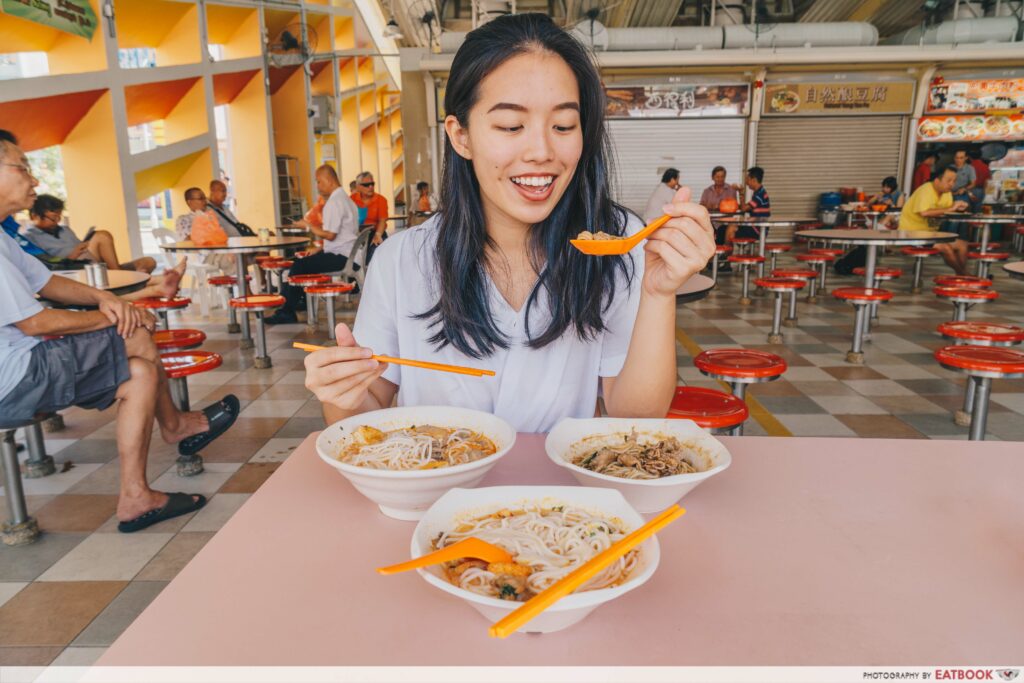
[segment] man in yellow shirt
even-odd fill
[[[938,230],[938,219],[948,212],[965,210],[968,204],[963,201],[954,201],[951,191],[957,175],[957,168],[950,166],[938,171],[930,182],[924,184],[917,188],[906,202],[900,214],[899,228],[904,231],[927,232],[934,232]],[[959,275],[966,274],[968,246],[964,240],[958,239],[951,243],[943,243],[934,245],[948,265]]]

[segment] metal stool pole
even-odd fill
[[[768,344],[781,344],[783,341],[783,336],[781,332],[782,310],[782,301],[783,291],[776,291],[774,305],[772,327],[771,332],[768,336]]]
[[[972,411],[969,440],[985,440],[985,432],[987,424],[988,404],[990,398],[991,384],[991,378],[983,377],[971,377],[970,380],[975,386],[974,406]]]
[[[863,364],[863,353],[862,349],[866,315],[866,304],[855,303],[855,323],[852,347],[846,357],[847,362],[858,364]]]
[[[8,513],[8,519],[0,529],[0,539],[5,545],[12,546],[28,544],[36,540],[39,535],[39,529],[35,519],[28,515],[21,478],[13,430],[5,430],[0,443],[0,457],[2,461],[4,473],[5,497]]]
[[[37,421],[25,427],[25,436],[29,455],[25,465],[25,478],[41,478],[55,473],[56,469],[53,457],[46,454],[42,427],[41,423]]]
[[[791,289],[789,293],[789,302],[788,315],[783,322],[783,324],[789,327],[796,327],[798,319],[797,316],[797,289]]]
[[[921,284],[923,267],[924,257],[915,257],[914,273],[911,291],[912,294],[916,294],[921,292]]]
[[[256,348],[256,355],[254,359],[254,367],[260,369],[267,369],[272,367],[272,362],[266,350],[265,329],[263,316],[264,312],[260,310],[254,311],[256,319],[256,336],[255,340]]]
[[[743,271],[743,277],[742,294],[739,303],[742,305],[748,305],[752,303],[749,293],[750,265],[749,263],[742,263]]]
[[[328,340],[335,340],[336,314],[334,303],[334,297],[325,295],[324,300],[326,308],[326,312],[328,329]]]

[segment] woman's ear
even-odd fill
[[[471,160],[472,156],[469,142],[468,129],[462,126],[455,115],[448,115],[444,122],[445,131],[456,153],[467,160]]]

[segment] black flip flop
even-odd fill
[[[119,522],[118,531],[124,533],[130,533],[142,530],[154,524],[201,509],[207,501],[206,497],[198,494],[198,500],[193,500],[193,494],[177,493],[168,493],[168,501],[163,507],[149,511],[132,520]]]
[[[202,412],[206,415],[210,428],[205,432],[188,437],[178,443],[178,451],[180,455],[187,456],[195,455],[210,443],[229,429],[234,423],[240,413],[240,404],[238,398],[231,393],[218,402],[204,408]]]

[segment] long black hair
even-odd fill
[[[550,215],[540,223],[531,226],[528,241],[531,261],[541,274],[526,303],[526,332],[531,348],[540,348],[557,340],[570,327],[581,340],[589,340],[606,329],[602,317],[614,299],[617,273],[623,274],[631,287],[633,271],[631,257],[587,257],[568,243],[582,230],[598,230],[623,236],[629,212],[612,201],[609,193],[610,151],[604,124],[605,97],[598,72],[586,49],[545,14],[529,13],[500,17],[469,33],[454,58],[444,100],[445,113],[455,116],[463,128],[468,127],[470,111],[479,99],[479,87],[484,78],[508,59],[535,50],[559,55],[574,73],[579,88],[582,154],[570,183]],[[510,343],[492,319],[487,282],[487,248],[494,245],[487,234],[479,187],[471,161],[459,156],[446,135],[441,188],[441,203],[436,251],[440,281],[439,302],[417,318],[429,320],[436,331],[428,340],[439,348],[449,344],[474,359],[488,356],[497,348],[508,348]],[[546,296],[550,317],[536,337],[531,333],[530,314],[540,296]]]

